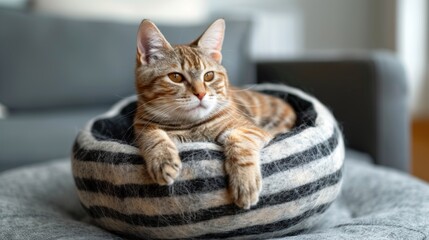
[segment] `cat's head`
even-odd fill
[[[227,95],[228,79],[226,71],[221,64],[222,57],[221,50],[224,36],[225,24],[224,19],[218,19],[198,38],[190,44],[173,46],[165,38],[153,22],[144,19],[140,25],[137,37],[136,88],[141,108],[150,115],[161,118],[157,120],[177,120],[191,122],[203,119],[220,110],[227,104]]]

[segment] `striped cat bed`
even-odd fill
[[[249,210],[240,209],[234,205],[227,194],[227,181],[223,167],[224,157],[221,146],[205,142],[185,143],[178,146],[183,165],[180,175],[172,186],[162,186],[151,184],[145,170],[144,160],[140,156],[135,144],[132,123],[136,105],[136,97],[131,97],[123,100],[105,114],[90,121],[84,130],[78,134],[73,150],[72,169],[81,204],[97,225],[121,235],[147,239],[186,239],[255,238],[259,239],[295,235],[311,228],[336,198],[340,190],[344,152],[343,139],[336,122],[329,111],[316,99],[294,88],[278,85],[266,84],[254,86],[254,90],[278,96],[291,104],[297,112],[297,123],[295,128],[290,132],[276,136],[262,151],[261,156],[263,187],[258,204]]]

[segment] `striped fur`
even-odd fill
[[[230,87],[226,71],[221,64],[221,49],[224,32],[224,20],[217,20],[195,41],[189,45],[171,46],[152,22],[145,20],[141,24],[138,36],[138,43],[136,75],[136,87],[138,95],[137,110],[134,121],[134,127],[136,134],[136,142],[140,149],[140,153],[147,162],[149,175],[155,183],[162,185],[171,185],[181,173],[182,164],[176,144],[183,142],[208,141],[218,143],[224,147],[225,161],[225,169],[229,176],[229,192],[231,197],[238,206],[247,209],[258,202],[262,184],[259,157],[261,148],[276,135],[290,130],[295,123],[295,113],[290,105],[278,98],[252,91]]]
[[[208,142],[178,143],[177,148],[182,164],[181,173],[173,184],[160,186],[147,173],[148,161],[141,156],[138,146],[134,140],[136,136],[132,128],[133,120],[136,113],[138,98],[134,97],[123,100],[104,115],[92,120],[78,136],[73,149],[72,167],[78,193],[83,207],[97,224],[109,230],[125,236],[149,239],[261,239],[296,235],[311,228],[335,199],[340,191],[344,148],[342,137],[334,119],[328,110],[315,99],[296,89],[284,86],[266,84],[252,87],[257,91],[274,95],[291,103],[297,114],[296,125],[290,132],[279,134],[261,150],[260,159],[261,176],[263,181],[259,202],[249,210],[238,208],[228,194],[228,176],[223,166],[225,157],[223,146]]]

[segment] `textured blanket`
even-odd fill
[[[358,240],[387,239],[424,240],[429,236],[429,185],[402,173],[363,162],[362,155],[349,152],[346,156],[342,190],[338,198],[321,219],[320,224],[300,234],[285,238],[289,240],[338,240],[343,239]],[[29,239],[33,240],[58,239],[89,239],[93,240],[118,239],[123,239],[98,227],[89,221],[86,213],[80,205],[70,168],[70,159],[9,171],[0,174],[0,239],[16,240]]]

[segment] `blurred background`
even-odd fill
[[[208,23],[222,16],[227,20],[226,44],[224,48],[224,58],[232,80],[237,85],[255,82],[255,75],[249,66],[256,62],[301,58],[307,56],[334,57],[343,53],[354,54],[381,50],[391,52],[403,63],[406,73],[409,96],[407,101],[408,111],[402,113],[411,117],[412,172],[417,176],[429,181],[429,3],[425,0],[263,0],[232,0],[226,1],[208,0],[0,0],[0,119],[0,161],[3,169],[66,156],[69,152],[74,136],[88,119],[106,110],[114,102],[133,93],[133,78],[135,33],[138,25],[144,17],[154,21],[172,43],[184,43],[196,38]]]

